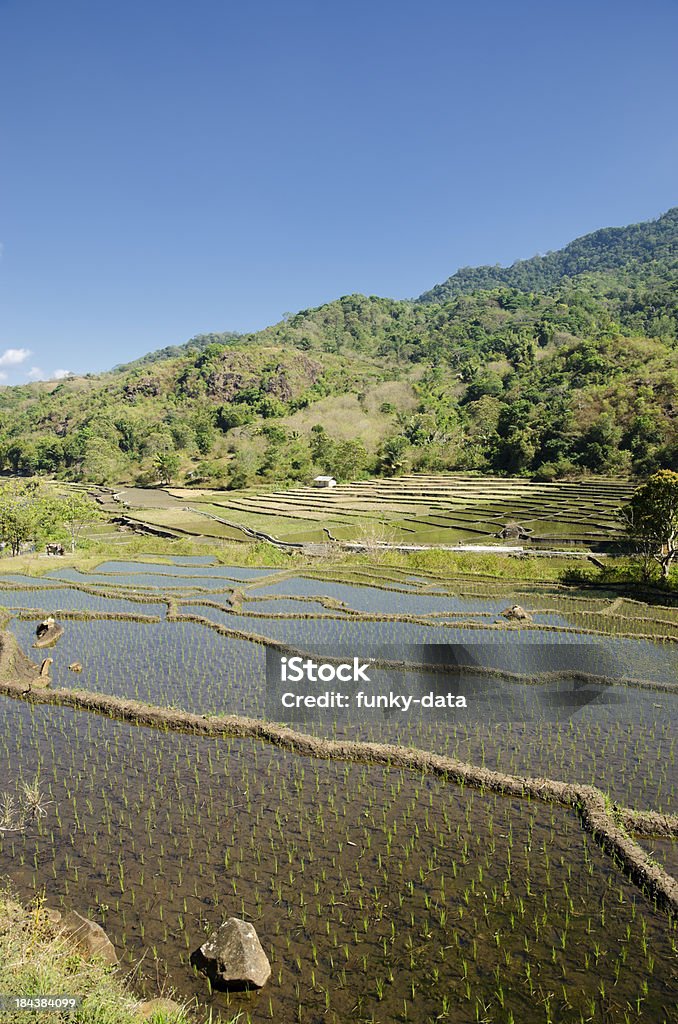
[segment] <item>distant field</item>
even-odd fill
[[[622,537],[615,511],[629,498],[633,487],[626,481],[596,480],[581,482],[537,483],[523,480],[462,475],[418,475],[385,480],[347,483],[328,490],[305,486],[277,491],[194,491],[173,488],[168,492],[176,505],[131,513],[144,521],[183,532],[246,539],[242,527],[264,532],[284,542],[321,541],[327,539],[326,529],[338,540],[384,539],[394,543],[452,544],[457,543],[503,543],[497,535],[510,522],[532,531],[531,540],[518,543],[536,548],[568,545],[606,547]],[[125,498],[133,503],[135,491],[128,491]]]

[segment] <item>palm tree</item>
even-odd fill
[[[175,452],[167,451],[161,451],[156,454],[154,461],[154,465],[160,477],[161,484],[166,485],[170,484],[179,467],[179,457]]]

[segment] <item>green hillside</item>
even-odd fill
[[[509,267],[494,266],[466,267],[419,297],[418,302],[444,302],[456,296],[482,290],[506,287],[529,291],[545,291],[560,285],[567,278],[572,279],[588,274],[614,274],[620,280],[628,281],[640,278],[664,280],[667,273],[678,270],[678,207],[674,207],[656,220],[618,228],[604,228],[577,239],[560,250],[517,262]]]
[[[330,472],[341,480],[415,472],[466,471],[567,480],[590,474],[624,477],[678,464],[678,207],[652,223],[596,232],[560,251],[511,267],[463,271],[416,302],[352,295],[296,314],[254,335],[211,334],[156,352],[102,375],[0,389],[0,469],[15,473],[52,473],[65,478],[103,483],[164,481],[236,488],[305,483],[318,472]]]

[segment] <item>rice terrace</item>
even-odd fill
[[[153,507],[129,513],[139,521],[182,533],[244,539],[247,530],[259,531],[287,543],[324,542],[329,538],[351,542],[380,537],[401,545],[481,543],[495,539],[503,530],[537,548],[566,544],[603,548],[622,537],[616,509],[631,495],[628,483],[606,480],[541,484],[520,479],[416,474],[412,476],[347,483],[325,490],[307,486],[280,491],[223,493],[170,488],[162,497],[152,496]],[[132,489],[119,493],[120,501],[135,506],[139,494]]]
[[[3,112],[0,260],[0,1024],[678,1024],[678,235],[676,115],[678,4],[553,4],[275,3],[0,0],[0,83],[12,100]]]
[[[620,562],[618,509],[634,490],[625,481],[541,484],[520,480],[441,475],[272,491],[98,490],[103,516],[73,556],[21,555],[3,559],[0,594],[5,619],[0,678],[3,707],[0,761],[6,793],[0,837],[0,870],[23,901],[42,893],[49,908],[75,911],[104,928],[134,991],[147,1000],[170,992],[194,1020],[315,1022],[544,1024],[678,1021],[678,824],[676,750],[678,718],[678,600],[667,590],[635,587],[586,562],[592,550],[600,566]],[[376,693],[406,680],[411,692],[432,697],[470,685],[468,708],[414,714],[401,707],[330,715],[315,707],[298,719],[275,713],[269,682],[270,658],[318,658],[335,665],[347,650],[372,660]],[[201,968],[195,952],[227,918],[252,923],[272,969],[263,987],[219,986]],[[11,803],[33,782],[40,787],[40,812],[26,828],[10,827]],[[63,626],[63,635],[44,652],[32,652],[37,625],[50,617]],[[457,664],[419,663],[417,651],[447,651],[462,651]],[[49,655],[48,686],[36,673],[43,654]]]

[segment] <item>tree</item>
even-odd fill
[[[467,387],[463,400],[465,403],[477,401],[484,396],[496,397],[502,394],[504,387],[503,381],[499,374],[491,370],[484,370],[477,373],[474,379]]]
[[[243,426],[254,419],[254,412],[246,406],[242,405],[224,405],[218,410],[216,418],[217,425],[220,430],[225,433],[235,427]]]
[[[290,471],[289,475],[291,479],[298,481],[307,481],[311,473],[311,459],[309,449],[305,439],[301,438],[294,438],[287,447],[287,455],[289,462]]]
[[[578,444],[579,452],[577,460],[580,464],[598,473],[604,473],[621,469],[625,457],[620,448],[622,437],[622,430],[617,424],[613,413],[607,411],[602,413],[583,435]]]
[[[215,439],[215,431],[212,416],[210,412],[204,412],[196,415],[193,422],[193,427],[197,449],[201,455],[205,456],[209,454],[213,447]]]
[[[35,444],[29,440],[22,440],[12,444],[7,451],[7,457],[11,465],[13,473],[19,475],[30,475],[35,472],[37,466],[38,456],[37,450]]]
[[[196,466],[195,471],[187,473],[186,479],[192,483],[201,482],[208,485],[221,486],[224,482],[226,478],[226,466],[217,460],[203,460]]]
[[[172,451],[165,450],[157,453],[154,460],[154,465],[160,476],[162,485],[170,485],[179,468],[180,461],[178,455]]]
[[[168,420],[168,424],[174,447],[179,450],[183,450],[187,449],[194,439],[195,435],[194,431],[186,420],[182,419],[178,416],[172,415]]]
[[[0,537],[5,544],[9,544],[13,556],[19,554],[23,543],[33,540],[53,522],[52,504],[41,492],[36,482],[31,481],[27,482],[12,481],[0,487]]]
[[[36,468],[37,472],[44,472],[53,473],[59,470],[63,464],[64,458],[63,443],[60,438],[52,436],[47,436],[36,439],[36,450],[37,454],[36,463]]]
[[[358,529],[354,538],[370,557],[370,561],[379,561],[388,553],[389,547],[395,545],[398,538],[395,529],[384,521],[373,519],[368,519]]]
[[[120,449],[126,454],[134,458],[140,456],[144,446],[148,432],[148,427],[142,418],[134,419],[130,417],[121,417],[114,422],[116,429],[120,435],[118,443]]]
[[[379,453],[379,463],[381,471],[386,475],[391,476],[395,476],[404,471],[407,464],[407,458],[406,454],[408,447],[408,443],[405,437],[401,435],[396,435],[384,440]]]
[[[424,413],[418,413],[412,416],[402,415],[398,417],[398,421],[403,430],[403,434],[410,444],[423,447],[436,442],[444,442],[448,439],[444,432],[439,429],[436,417],[431,411]]]
[[[94,435],[86,441],[84,455],[80,467],[80,475],[84,479],[101,485],[105,485],[120,478],[121,469],[120,464],[121,460],[115,457],[116,446],[103,437]]]
[[[280,417],[285,415],[286,409],[284,403],[273,395],[264,395],[257,404],[256,410],[262,417],[267,418]]]
[[[672,564],[678,554],[678,473],[671,470],[661,470],[651,476],[643,485],[636,489],[629,503],[620,511],[628,534],[641,551],[645,549],[660,566],[662,578],[668,580]]]
[[[504,437],[498,438],[493,455],[493,467],[502,472],[513,474],[519,474],[529,469],[534,459],[536,448],[533,433],[529,426],[525,426],[517,423],[510,428]]]
[[[250,448],[241,448],[236,451],[229,465],[230,476],[228,486],[229,489],[242,489],[248,487],[252,482],[257,472],[261,465],[261,460],[258,454]]]
[[[345,440],[337,444],[335,450],[333,475],[340,481],[356,479],[363,473],[368,461],[368,454],[361,439]]]
[[[20,553],[22,544],[28,541],[36,541],[43,535],[52,536],[61,527],[65,527],[71,537],[71,548],[73,552],[85,526],[100,517],[98,506],[86,493],[74,491],[62,496],[43,488],[34,480],[24,482],[14,480],[0,486],[0,539],[10,546],[13,556]]]
[[[80,538],[85,527],[101,517],[98,507],[92,498],[83,492],[73,491],[64,497],[59,497],[54,500],[55,519],[67,528],[71,541],[71,552],[75,551],[77,543]]]
[[[315,424],[311,429],[309,441],[311,457],[314,463],[325,472],[333,472],[336,447],[336,443],[321,424]]]

